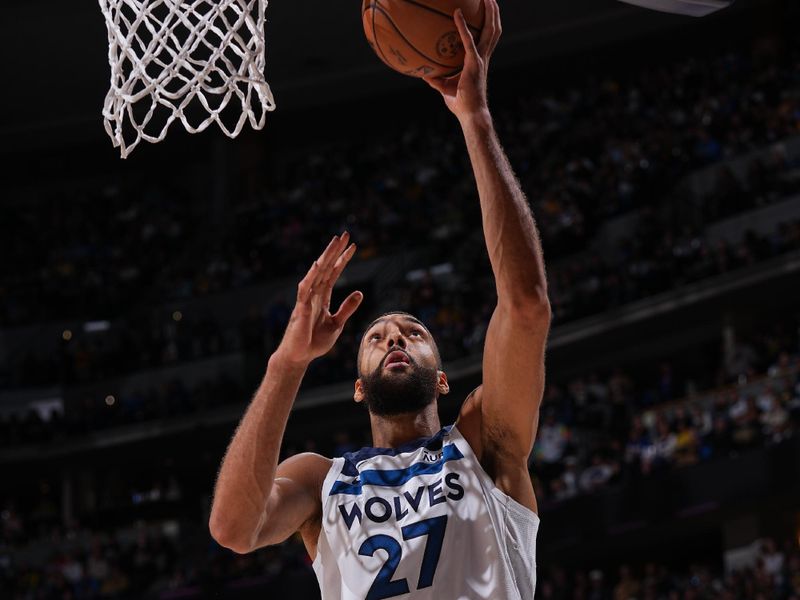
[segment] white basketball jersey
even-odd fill
[[[395,449],[367,448],[335,459],[322,487],[322,525],[313,566],[319,581],[323,600],[379,600],[389,598],[424,600],[533,600],[535,585],[535,545],[539,522],[538,516],[499,490],[480,465],[467,442],[454,425],[431,437]]]

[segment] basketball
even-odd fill
[[[445,77],[457,74],[463,66],[464,50],[453,16],[455,10],[460,8],[474,37],[478,40],[484,21],[484,8],[482,0],[364,0],[362,14],[364,28],[368,42],[377,55],[386,65],[403,74],[415,77]]]

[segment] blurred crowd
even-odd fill
[[[632,376],[630,369],[616,368],[604,373],[591,372],[565,380],[551,379],[546,386],[539,431],[530,460],[530,471],[543,507],[619,482],[627,482],[650,474],[735,455],[751,449],[777,444],[800,433],[800,314],[760,324],[754,333],[731,339],[725,336],[715,359],[706,355],[706,362],[677,368],[666,358],[644,378]],[[0,438],[4,447],[34,442],[53,442],[128,423],[141,422],[158,418],[180,418],[221,405],[246,394],[233,378],[221,376],[189,387],[174,378],[147,389],[98,402],[87,394],[65,416],[56,412],[48,421],[32,411],[25,420],[14,417],[0,419]],[[310,440],[303,446],[284,448],[284,457],[307,449],[310,442],[322,453],[339,455],[369,444],[368,431],[361,427],[356,431],[338,432],[329,439]]]
[[[269,177],[257,160],[239,177],[243,183],[231,222],[216,237],[190,192],[171,182],[155,181],[140,185],[92,187],[73,192],[57,189],[12,197],[0,207],[0,235],[8,241],[9,270],[0,286],[0,325],[7,326],[62,318],[115,317],[147,299],[196,297],[297,274],[316,257],[321,241],[347,227],[361,246],[361,257],[402,250],[410,245],[457,246],[480,222],[464,146],[444,111],[433,122],[407,123],[369,143],[341,141],[281,159]],[[584,248],[600,224],[608,217],[659,203],[675,182],[694,169],[800,134],[800,48],[794,38],[786,46],[761,44],[755,51],[728,53],[709,59],[684,59],[624,75],[584,76],[568,87],[521,94],[495,105],[498,130],[535,211],[549,256],[553,259]],[[745,182],[723,176],[719,183],[721,209],[712,209],[707,216],[750,207],[765,195],[752,189],[771,190],[791,185],[779,175],[788,165],[754,163]]]
[[[118,315],[141,302],[158,296],[157,285],[163,265],[179,263],[191,255],[191,245],[200,230],[200,221],[191,197],[187,192],[164,181],[128,186],[118,183],[105,185],[89,182],[77,189],[70,186],[49,187],[45,184],[33,191],[6,194],[0,208],[0,235],[5,243],[4,270],[0,286],[0,326],[5,327],[75,317],[95,319]]]
[[[758,323],[752,335],[725,339],[716,366],[706,377],[691,371],[676,372],[668,361],[660,364],[656,378],[641,386],[620,368],[607,375],[592,374],[548,385],[542,411],[543,417],[530,466],[542,510],[582,494],[595,493],[610,485],[784,442],[800,432],[800,317],[766,323]],[[61,526],[57,494],[38,494],[39,502],[27,505],[6,501],[1,507],[0,579],[10,598],[178,598],[265,591],[290,590],[295,598],[315,598],[315,583],[302,543],[296,537],[287,544],[240,557],[211,542],[204,527],[187,519],[158,524],[138,524],[132,531]],[[540,575],[538,598],[649,599],[739,598],[796,599],[798,582],[796,547],[767,545],[761,555],[748,568],[723,574],[717,565],[692,564],[688,570],[657,563],[623,566],[619,570],[547,568]],[[127,512],[140,504],[179,501],[183,495],[180,473],[110,498]],[[318,449],[336,455],[353,450],[368,436],[364,430],[353,436],[341,431],[328,440],[315,440]],[[118,411],[131,410],[122,399],[118,405],[106,406],[106,417],[88,410],[80,419],[89,430],[113,424]],[[187,414],[194,394],[166,385],[162,398],[177,415]],[[285,448],[286,455],[306,448]],[[710,383],[711,391],[694,390]]]
[[[775,445],[800,434],[800,366],[796,358],[788,374],[767,377],[744,392],[732,387],[695,400],[685,400],[636,412],[627,418],[621,417],[626,411],[623,398],[613,399],[620,390],[612,386],[623,383],[619,373],[608,382],[595,382],[580,390],[580,397],[589,403],[604,402],[589,408],[589,418],[597,418],[600,423],[608,423],[611,429],[569,425],[567,419],[559,419],[557,408],[546,408],[531,462],[531,472],[543,504],[562,501],[595,491],[610,483],[631,481],[650,474],[693,465],[708,460],[733,457],[752,449]]]
[[[700,167],[758,149],[800,133],[800,46],[792,39],[785,48],[761,46],[758,51],[728,53],[711,59],[686,59],[620,76],[592,75],[577,79],[570,87],[526,92],[515,83],[513,99],[499,95],[493,106],[499,135],[534,208],[548,255],[553,259],[585,248],[600,224],[609,217],[663,201],[664,195],[681,177]],[[216,245],[205,249],[202,271],[172,274],[182,293],[203,294],[273,277],[276,273],[297,274],[298,265],[308,265],[318,254],[319,240],[327,240],[332,232],[349,228],[365,257],[422,244],[450,250],[478,228],[481,218],[463,141],[444,110],[435,121],[404,122],[392,134],[368,141],[343,141],[312,151],[277,170],[274,178],[266,179],[258,165],[242,177],[249,182],[227,236]],[[773,177],[757,178],[760,167],[754,164],[742,188],[774,186]],[[762,165],[773,174],[791,166],[778,163]]]
[[[58,443],[70,438],[78,438],[99,430],[161,419],[172,419],[185,417],[226,404],[243,402],[247,396],[239,381],[232,377],[221,374],[215,378],[205,380],[190,386],[179,378],[171,378],[158,384],[148,383],[127,392],[116,394],[79,393],[65,410],[61,407],[49,410],[45,413],[32,409],[23,415],[13,412],[0,416],[0,448],[36,443]]]
[[[298,539],[245,556],[236,555],[217,545],[196,523],[173,521],[139,521],[131,527],[96,529],[74,525],[67,527],[52,525],[37,539],[20,541],[14,537],[25,525],[19,514],[7,509],[2,512],[3,535],[0,545],[0,589],[7,600],[121,598],[144,599],[228,597],[235,591],[267,590],[276,597],[292,597],[301,599],[318,597],[317,587],[305,549]]]
[[[274,300],[262,307],[252,306],[236,325],[225,326],[209,312],[192,316],[175,310],[137,311],[111,323],[107,331],[89,333],[69,332],[69,339],[58,340],[55,353],[43,350],[9,355],[0,364],[0,388],[79,384],[239,351],[266,359],[279,343],[292,308],[284,300]],[[613,256],[607,258],[597,254],[567,259],[547,269],[554,326],[596,314],[691,283],[753,265],[800,248],[800,220],[780,222],[770,235],[747,231],[740,240],[710,242],[703,232],[690,229],[670,230],[646,212],[635,229],[621,239]],[[445,361],[481,353],[485,328],[496,300],[490,266],[483,246],[466,245],[450,256],[450,269],[447,276],[433,276],[428,272],[418,279],[381,294],[420,317],[428,325],[437,340]],[[370,304],[376,300],[364,289],[367,302],[332,352],[313,365],[306,382],[327,383],[345,380],[355,373],[354,357],[360,330],[371,317]]]
[[[542,419],[530,464],[538,496],[544,504],[563,501],[584,493],[590,493],[610,483],[632,481],[642,476],[696,464],[703,461],[734,456],[750,449],[773,445],[800,434],[800,321],[797,316],[787,321],[780,321],[751,338],[733,342],[721,351],[712,389],[702,393],[696,390],[702,379],[702,373],[686,373],[679,378],[668,361],[660,363],[656,379],[645,387],[637,386],[623,370],[617,368],[605,378],[594,374],[570,380],[566,385],[548,383],[542,408]]]
[[[633,230],[620,239],[612,255],[587,254],[563,260],[548,267],[548,295],[552,306],[554,326],[603,312],[711,277],[754,265],[785,253],[800,249],[800,219],[780,222],[768,235],[746,230],[740,239],[711,241],[703,231],[689,228],[668,229],[649,213],[644,213]],[[492,274],[484,247],[469,245],[452,257],[453,275],[447,278],[426,278],[397,293],[401,305],[419,313],[435,335],[445,357],[452,358],[479,353],[482,349],[483,333],[496,301]]]
[[[18,514],[5,508],[2,514],[2,536],[0,540],[0,588],[9,600],[122,598],[155,599],[226,597],[291,597],[300,600],[319,599],[319,592],[305,548],[297,535],[279,546],[265,548],[247,555],[237,555],[217,545],[201,528],[184,521],[140,521],[131,527],[102,529],[52,526],[40,539],[23,543],[14,534],[24,526]],[[693,562],[688,565],[652,561],[624,563],[613,569],[596,567],[586,569],[548,564],[539,568],[536,598],[542,600],[738,600],[797,600],[800,596],[800,548],[796,539],[782,539],[780,545],[768,537],[753,544],[745,562],[727,570],[720,567],[722,556],[710,562]]]
[[[301,274],[333,231],[348,229],[359,244],[361,259],[428,246],[431,256],[447,256],[447,270],[426,270],[383,295],[420,317],[433,331],[445,360],[479,354],[495,299],[489,266],[479,231],[480,214],[462,143],[444,114],[436,123],[404,124],[404,130],[369,144],[342,142],[286,159],[270,178],[256,168],[242,173],[243,189],[230,224],[208,244],[207,224],[187,191],[165,183],[19,196],[0,204],[0,236],[9,243],[0,293],[0,326],[8,328],[61,319],[109,318],[108,330],[92,333],[66,331],[51,353],[6,352],[0,359],[0,388],[84,384],[183,362],[240,352],[262,366],[284,330],[292,307],[277,299],[255,306],[230,327],[208,313],[197,315],[151,308],[163,302],[201,297]],[[707,224],[800,193],[800,166],[775,144],[800,133],[800,47],[791,39],[792,47],[725,54],[709,60],[685,59],[625,76],[592,76],[567,88],[521,96],[496,106],[497,128],[536,214],[544,242],[556,326],[800,249],[800,220],[782,222],[769,232],[748,231],[739,239],[711,241]],[[624,369],[548,383],[530,469],[542,506],[554,505],[614,484],[780,443],[800,434],[800,324],[795,317],[721,349],[716,372],[706,377],[661,363],[656,380],[642,386]],[[45,598],[192,598],[265,587],[299,598],[315,596],[307,554],[299,541],[237,557],[211,541],[205,528],[190,522],[141,523],[127,530],[60,525],[55,505],[37,517],[10,502],[0,505],[0,596],[23,600]],[[723,573],[718,565],[695,564],[683,570],[656,563],[620,566],[619,570],[550,568],[540,573],[538,599],[800,599],[800,553],[795,542],[765,542],[749,568]],[[65,412],[0,416],[0,446],[61,440],[110,427],[186,415],[228,402],[244,402],[249,392],[238,377],[219,376],[190,386],[177,377],[114,396],[75,392]],[[306,380],[313,385],[352,378],[363,313],[332,352],[313,364]],[[774,151],[749,161],[744,171],[721,167],[709,194],[669,196],[677,180],[704,167],[770,145]],[[635,210],[640,217],[609,253],[594,253],[589,246],[604,222]],[[336,455],[354,449],[367,433],[339,433],[326,442]],[[178,481],[139,492],[139,501],[180,498]]]
[[[41,351],[10,354],[0,364],[0,387],[24,387],[99,381],[134,372],[236,352],[267,358],[279,342],[292,308],[280,298],[260,307],[254,304],[236,325],[225,326],[208,311],[194,316],[167,310],[136,311],[109,324],[107,331],[87,333],[75,331],[57,341],[55,352]],[[645,212],[632,231],[620,239],[613,254],[606,257],[596,254],[566,259],[548,268],[549,292],[555,325],[599,313],[700,280],[744,268],[800,248],[800,220],[780,222],[769,235],[747,230],[741,239],[710,241],[704,232],[686,227],[678,230],[668,229],[651,212]],[[451,255],[447,276],[433,276],[428,272],[418,279],[381,294],[420,317],[431,328],[446,361],[481,352],[484,332],[496,300],[488,258],[482,245],[465,244]],[[370,305],[376,300],[364,289],[368,301],[332,352],[313,365],[306,382],[325,383],[345,380],[355,372],[354,356],[361,327],[371,318]]]
[[[536,595],[537,600],[733,600],[737,599],[768,600],[797,600],[800,596],[800,549],[796,540],[786,539],[779,544],[769,537],[760,541],[749,566],[724,572],[711,564],[694,563],[684,569],[673,569],[656,562],[649,562],[635,567],[630,564],[622,564],[616,569],[597,569],[571,570],[559,567],[540,570]]]
[[[0,233],[11,245],[7,270],[0,285],[0,324],[7,326],[65,318],[109,318],[110,330],[85,336],[76,330],[61,340],[44,340],[37,351],[0,351],[0,388],[81,383],[241,350],[268,355],[278,342],[290,308],[276,299],[252,308],[239,325],[224,323],[211,310],[188,314],[159,306],[168,297],[174,302],[301,274],[332,231],[348,227],[360,248],[358,260],[424,245],[449,262],[450,277],[428,277],[379,294],[420,315],[431,327],[447,360],[480,352],[483,332],[494,302],[491,273],[479,229],[480,215],[463,148],[445,122],[437,129],[406,127],[403,134],[374,144],[324,148],[289,161],[275,181],[252,176],[223,238],[208,244],[208,225],[186,191],[161,182],[128,188],[112,187],[66,196],[59,190],[38,198],[13,198],[1,206]],[[666,193],[680,177],[700,167],[800,132],[798,48],[773,56],[734,54],[706,61],[685,60],[623,79],[586,79],[580,87],[520,99],[497,110],[498,127],[533,206],[543,236],[555,325],[594,314],[691,282],[753,264],[800,248],[800,221],[779,223],[770,233],[747,232],[739,239],[709,241],[705,230],[708,223],[800,193],[800,166],[779,143],[768,153],[752,158],[743,173],[720,167],[713,188],[701,197],[683,191],[676,199]],[[607,254],[585,249],[599,227],[610,217],[637,208],[641,216]],[[347,378],[354,369],[348,351],[338,349],[314,366],[308,381],[323,383]],[[352,326],[358,329],[369,316],[363,308]],[[698,139],[714,137],[713,152]]]

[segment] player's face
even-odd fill
[[[360,376],[356,388],[356,399],[364,401],[369,409],[376,414],[386,415],[416,412],[434,401],[441,382],[442,375],[438,368],[438,361],[432,336],[418,320],[406,315],[388,315],[373,323],[364,335],[361,345],[359,369]]]

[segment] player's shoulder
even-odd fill
[[[332,459],[313,452],[302,452],[294,455],[285,459],[279,466],[276,477],[285,477],[297,482],[320,487],[333,463]]]
[[[314,466],[321,467],[326,465],[329,469],[333,462],[333,459],[314,452],[303,452],[301,453],[295,454],[285,459],[283,464],[294,463],[314,467]]]

